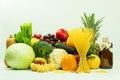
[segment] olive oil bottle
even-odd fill
[[[113,52],[109,49],[113,47],[113,44],[109,42],[107,38],[103,38],[102,42],[103,40],[102,49],[99,53],[99,56],[101,60],[100,68],[109,69],[111,69],[113,66]]]

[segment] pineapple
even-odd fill
[[[98,43],[96,43],[97,39],[98,38],[100,34],[99,33],[99,28],[102,26],[100,25],[103,20],[103,18],[100,19],[96,21],[95,18],[95,14],[93,13],[90,15],[86,15],[86,14],[85,12],[83,17],[81,17],[83,25],[84,25],[84,27],[90,28],[94,30],[95,36],[95,37],[92,44],[91,45],[88,51],[88,54],[86,55],[94,54],[92,53],[97,54],[98,54],[100,49],[100,47]]]

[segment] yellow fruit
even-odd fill
[[[34,63],[39,64],[46,64],[47,62],[48,61],[44,58],[40,57],[36,57],[33,61]]]
[[[36,42],[38,42],[40,40],[36,38],[32,38],[31,41],[31,46]]]
[[[68,54],[64,56],[61,63],[62,69],[65,71],[72,71],[77,69],[77,62],[75,57],[73,56],[75,55],[69,54]]]
[[[99,57],[100,56],[98,56],[94,54],[89,55],[93,57],[94,58],[89,58],[87,59],[89,67],[93,69],[95,69],[99,68],[101,61]]]
[[[66,42],[66,45],[73,47],[75,47],[70,37],[69,36]]]

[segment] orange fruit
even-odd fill
[[[64,56],[61,63],[62,69],[65,71],[72,71],[77,69],[77,62],[75,56],[71,54],[68,54]]]

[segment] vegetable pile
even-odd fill
[[[102,18],[97,21],[95,19],[95,14],[93,13],[90,15],[86,15],[86,13],[85,12],[83,17],[81,17],[84,27],[72,28],[68,30],[61,28],[57,30],[56,31],[54,34],[50,33],[48,33],[45,35],[39,34],[41,33],[36,33],[32,34],[32,23],[25,23],[20,26],[20,30],[19,32],[14,34],[14,36],[11,35],[10,37],[11,38],[6,40],[6,50],[5,57],[4,61],[6,66],[10,68],[17,69],[26,69],[30,68],[32,71],[41,72],[46,72],[56,70],[70,71],[78,73],[84,72],[85,73],[90,73],[92,69],[99,69],[102,62],[101,61],[101,57],[100,59],[99,52],[100,52],[106,48],[105,46],[104,49],[101,50],[101,48],[100,44],[97,43],[97,39],[99,36],[100,35],[99,30],[103,18]],[[103,44],[102,47],[103,49]]]

